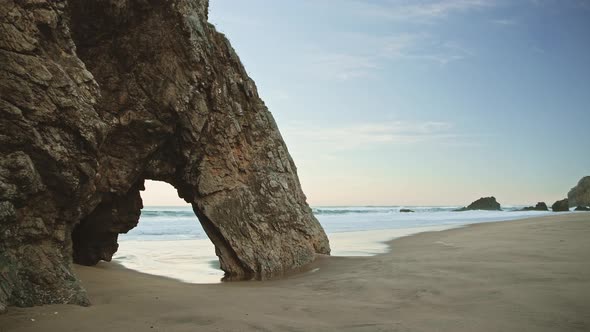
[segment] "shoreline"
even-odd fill
[[[220,283],[225,274],[219,267],[218,258],[215,254],[215,249],[210,240],[206,239],[166,239],[162,240],[148,239],[141,240],[135,239],[121,239],[119,250],[113,257],[113,261],[133,270],[147,274],[163,276],[189,283],[204,284]],[[387,227],[380,229],[353,229],[327,233],[332,251],[331,256],[372,256],[387,252],[389,248],[388,242],[399,237],[409,236],[423,232],[438,231],[460,227],[475,223],[501,222],[515,219],[512,215],[502,215],[496,220],[491,220],[487,217],[472,221],[444,219],[437,224],[415,225],[415,220],[409,219],[406,227]],[[540,215],[529,215],[525,216],[518,216],[516,219],[522,219],[538,217]],[[464,212],[460,212],[463,219],[468,215]]]
[[[214,254],[214,247],[209,239],[185,239],[181,240],[129,240],[120,242],[120,250],[113,258],[112,263],[118,264],[128,269],[150,275],[166,277],[186,283],[197,284],[210,284],[221,283],[224,273],[219,267],[218,257]],[[401,237],[410,236],[424,232],[439,231],[460,227],[463,225],[442,225],[376,230],[369,230],[329,233],[328,235],[332,249],[331,257],[369,257],[388,252],[390,248],[387,242]],[[298,270],[308,270],[305,266]],[[290,275],[295,273],[290,271]]]
[[[582,331],[590,328],[590,251],[590,213],[566,213],[509,221],[479,223],[441,231],[424,232],[387,241],[391,249],[385,253],[367,257],[325,257],[318,260],[319,270],[262,282],[255,281],[212,284],[192,284],[130,270],[113,264],[103,263],[93,267],[75,267],[94,305],[88,307],[69,305],[53,305],[30,308],[8,308],[8,312],[0,317],[0,331],[91,331],[145,329],[157,331],[313,330],[386,331],[394,330],[407,331],[500,331]]]

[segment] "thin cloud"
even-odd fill
[[[442,66],[472,57],[475,53],[454,41],[441,41],[434,31],[428,32],[433,24],[452,15],[463,14],[496,6],[496,0],[429,0],[425,1],[401,0],[364,1],[350,0],[346,7],[357,15],[366,16],[373,18],[414,23],[429,23],[420,31],[408,32],[385,36],[378,36],[360,33],[355,36],[339,36],[338,40],[346,40],[347,44],[351,46],[349,52],[341,52],[327,56],[323,55],[313,61],[313,71],[324,76],[339,80],[347,80],[370,77],[378,74],[379,70],[387,66],[391,61],[402,60],[414,60],[426,63],[433,63]],[[503,20],[502,24],[509,24],[509,20]],[[355,53],[360,49],[363,53]]]
[[[283,134],[288,141],[299,142],[303,141],[317,146],[319,145],[328,150],[337,150],[363,148],[379,145],[404,144],[414,144],[434,140],[444,140],[457,136],[450,132],[453,127],[451,123],[434,121],[428,122],[416,122],[394,121],[383,123],[369,123],[347,126],[323,128],[315,128],[296,126],[288,126],[282,129]]]
[[[517,24],[517,21],[513,19],[494,19],[496,20],[491,20],[491,22],[497,25],[506,26],[512,26]]]
[[[373,4],[361,2],[355,2],[362,14],[380,18],[398,21],[408,21],[416,23],[431,23],[436,20],[450,16],[452,14],[463,13],[488,7],[493,6],[495,2],[488,0],[452,0],[421,2],[392,0],[382,4]]]
[[[311,65],[325,76],[341,80],[345,80],[368,76],[374,71],[379,69],[378,59],[374,56],[366,56],[341,53],[320,53],[322,54],[312,56]]]
[[[440,65],[446,65],[453,62],[469,58],[475,54],[470,50],[456,42],[446,41],[448,42],[440,42],[433,38],[428,37],[423,39],[413,48],[409,48],[404,52],[396,55],[401,58],[414,59],[434,62]]]
[[[425,63],[433,63],[443,66],[453,62],[466,59],[474,55],[474,53],[456,42],[443,42],[425,33],[403,33],[398,35],[384,36],[376,36],[365,34],[352,34],[344,38],[352,45],[358,45],[357,49],[363,50],[364,54],[319,52],[312,51],[307,60],[313,73],[329,79],[343,80],[342,81],[375,76],[392,61],[411,60],[421,61]]]
[[[372,38],[379,49],[378,53],[383,56],[390,57],[405,57],[411,51],[424,44],[430,37],[424,33],[400,33],[400,34],[378,37],[374,37],[367,35],[363,36],[366,41]]]

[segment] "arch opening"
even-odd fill
[[[128,232],[119,236],[119,249],[113,256],[113,260],[127,267],[141,272],[173,278],[192,283],[219,283],[224,276],[224,272],[220,268],[219,260],[215,253],[215,246],[209,239],[198,218],[193,211],[192,206],[179,197],[175,188],[166,182],[145,180],[144,189],[140,193],[143,203],[138,224]]]
[[[96,265],[100,260],[109,261],[113,260],[131,269],[150,274],[158,275],[195,283],[219,283],[225,274],[221,269],[215,246],[208,237],[191,205],[178,197],[177,191],[172,185],[161,181],[146,180],[131,189],[127,195],[121,196],[110,195],[97,205],[96,209],[75,228],[72,234],[74,262],[83,265]]]

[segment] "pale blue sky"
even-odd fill
[[[550,202],[563,197],[579,178],[590,173],[590,1],[550,1],[455,0],[439,1],[381,0],[319,0],[267,1],[210,0],[210,21],[229,38],[276,120],[298,168],[303,188],[311,205],[465,204],[480,196],[495,195],[504,204],[528,204],[542,200]]]

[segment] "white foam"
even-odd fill
[[[219,283],[224,274],[219,268],[219,262],[215,252],[214,245],[207,239],[199,240],[148,241],[121,241],[119,249],[113,260],[120,263],[130,269],[150,274],[168,277],[191,283]]]

